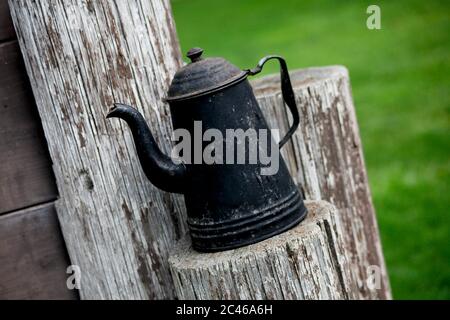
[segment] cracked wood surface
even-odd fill
[[[72,263],[79,265],[83,273],[80,294],[82,299],[132,299],[175,298],[175,292],[167,259],[170,248],[186,232],[185,211],[182,197],[158,190],[147,181],[139,166],[130,132],[122,121],[106,121],[105,116],[114,101],[135,105],[148,121],[156,140],[165,152],[169,154],[171,128],[169,108],[163,101],[170,79],[181,64],[178,42],[168,1],[121,0],[109,1],[44,0],[40,1],[10,0],[11,12],[39,111],[53,164],[60,197],[56,204],[59,219]],[[302,116],[300,128],[291,143],[285,148],[285,159],[298,182],[302,183],[307,199],[327,199],[339,208],[343,223],[346,247],[351,250],[350,262],[359,284],[360,297],[389,297],[389,285],[385,276],[382,289],[372,293],[364,288],[366,267],[371,264],[380,265],[385,272],[373,208],[371,201],[346,71],[339,67],[300,70],[292,75]],[[276,77],[267,77],[256,81],[258,99],[272,126],[278,123],[282,132],[286,126],[287,116],[282,106]]]
[[[297,226],[281,234],[258,243],[233,250],[216,253],[198,253],[192,249],[189,238],[185,238],[178,243],[169,259],[177,295],[181,299],[337,299],[356,299],[357,293],[352,282],[342,236],[340,216],[335,207],[324,201],[311,201],[306,203],[308,215],[304,221]]]
[[[291,72],[291,78],[300,115],[300,127],[282,150],[282,154],[295,180],[300,186],[306,199],[328,201],[338,208],[343,224],[343,234],[354,281],[358,288],[360,299],[391,299],[390,287],[382,251],[374,207],[372,202],[364,160],[362,146],[351,93],[347,68],[340,66],[329,67],[309,68]],[[278,74],[257,79],[252,83],[260,105],[271,127],[280,129],[281,135],[287,131],[289,118],[282,101]],[[373,266],[377,266],[381,272],[381,288],[368,288],[366,280],[373,270]]]
[[[28,1],[9,1],[14,23],[39,111],[52,160],[60,196],[56,206],[63,233],[72,262],[81,266],[82,280],[80,294],[82,299],[135,299],[174,298],[174,293],[167,262],[167,254],[170,247],[184,231],[184,206],[181,198],[158,190],[147,181],[140,169],[130,132],[123,122],[104,119],[108,110],[116,100],[136,106],[148,120],[157,141],[168,153],[170,146],[171,125],[168,106],[162,102],[171,78],[181,63],[178,42],[168,1],[105,1],[46,0]]]

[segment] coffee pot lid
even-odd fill
[[[222,58],[217,57],[207,58],[202,58],[203,49],[195,47],[188,51],[187,56],[191,62],[179,69],[176,73],[169,87],[167,101],[175,101],[188,99],[207,94],[227,87],[246,78],[249,72],[240,69]]]

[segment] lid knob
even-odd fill
[[[203,52],[203,49],[198,47],[193,47],[195,48],[192,48],[188,51],[186,56],[192,61],[190,62],[195,62],[200,60],[202,59],[201,56]]]

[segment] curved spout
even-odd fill
[[[127,122],[131,130],[136,147],[137,153],[142,167],[148,179],[157,187],[165,191],[177,193],[183,193],[184,189],[184,180],[186,168],[183,164],[175,164],[172,159],[162,152],[156,143],[151,132],[142,115],[134,108],[127,105],[116,103],[106,116],[107,118],[116,117],[122,119]]]

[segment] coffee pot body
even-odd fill
[[[192,62],[178,71],[173,80],[166,99],[169,104],[174,132],[179,134],[180,146],[184,147],[181,155],[171,157],[161,152],[142,116],[135,108],[122,104],[115,104],[107,116],[121,118],[127,122],[131,129],[142,168],[149,179],[154,185],[166,191],[184,194],[187,212],[187,221],[194,250],[205,252],[224,251],[257,242],[282,232],[298,224],[306,215],[306,208],[298,188],[294,183],[279,150],[289,139],[298,126],[299,117],[285,61],[280,56],[269,56],[261,60],[255,69],[240,70],[222,58],[202,58],[202,49],[194,48],[187,53]],[[266,62],[276,58],[280,63],[282,96],[292,115],[293,124],[282,140],[277,144],[255,97],[247,77],[259,73]]]

